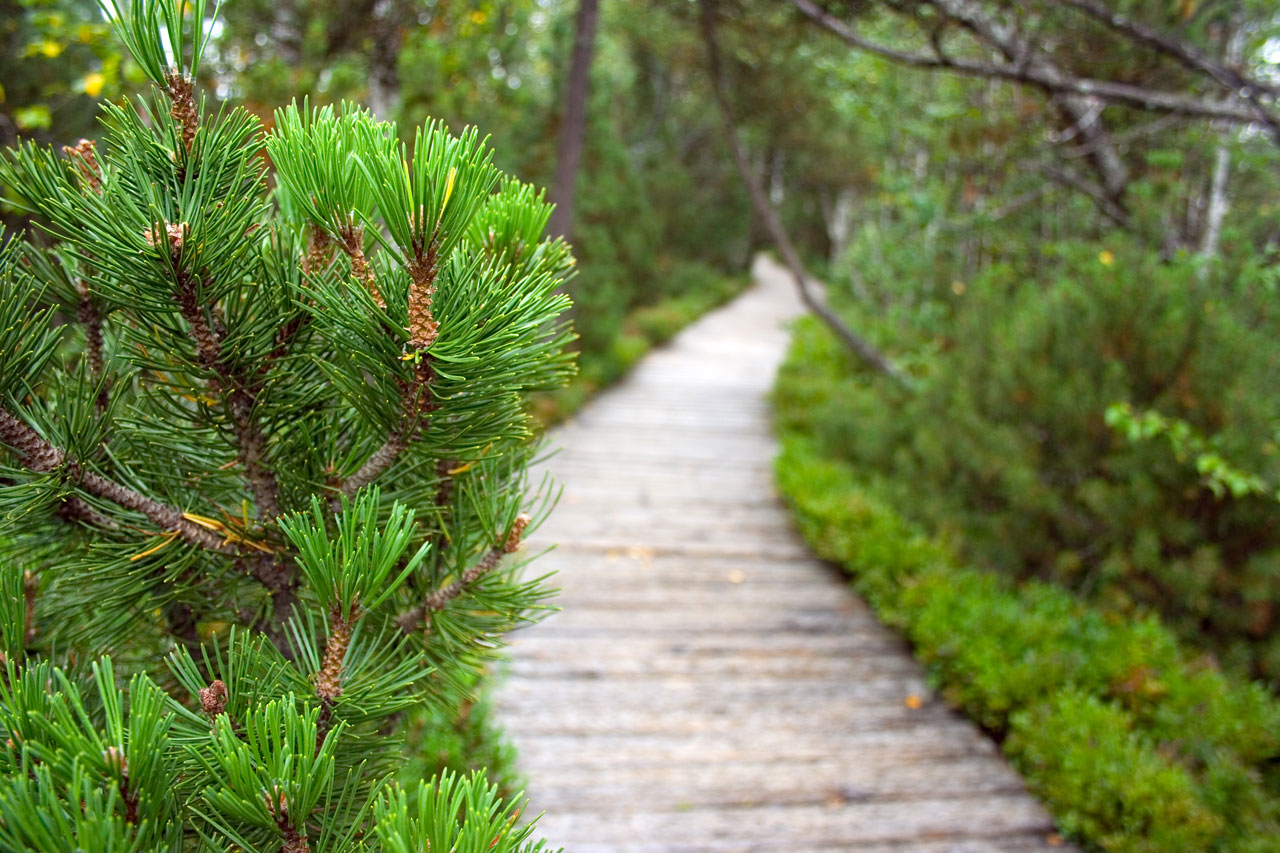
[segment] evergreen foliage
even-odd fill
[[[1121,612],[1155,607],[1184,638],[1213,652],[1230,667],[1276,682],[1280,669],[1278,560],[1280,556],[1280,505],[1275,501],[1276,435],[1280,404],[1271,388],[1280,359],[1271,273],[1262,257],[1227,264],[1182,256],[1165,260],[1118,237],[1107,249],[1075,242],[1044,245],[1037,256],[1011,245],[1009,257],[916,311],[902,311],[876,329],[915,368],[920,393],[905,396],[850,377],[844,394],[828,397],[812,421],[815,436],[831,453],[883,478],[885,496],[906,515],[952,536],[966,558],[1017,577],[1051,580]],[[915,265],[897,252],[888,263]],[[867,283],[878,288],[885,270]]]
[[[1280,834],[1280,704],[1265,686],[1226,675],[1204,658],[1190,654],[1154,615],[1125,618],[1081,602],[1063,589],[1037,581],[1018,586],[997,574],[962,566],[942,539],[925,535],[884,497],[884,482],[872,473],[857,469],[814,438],[827,405],[848,396],[855,381],[835,365],[847,358],[837,341],[810,319],[802,324],[775,393],[783,450],[776,463],[777,480],[805,536],[819,554],[842,565],[884,622],[904,632],[943,698],[1000,737],[1005,752],[1052,811],[1060,828],[1088,849],[1141,852],[1171,850],[1272,851]]]
[[[401,787],[390,780],[402,760],[401,716],[456,715],[507,631],[546,612],[547,586],[521,577],[523,541],[555,499],[549,484],[530,485],[526,471],[538,450],[526,411],[528,394],[562,387],[573,370],[559,287],[574,265],[566,245],[540,238],[549,210],[539,192],[499,173],[484,139],[428,123],[407,147],[394,127],[353,106],[283,108],[269,133],[244,109],[212,104],[192,83],[212,27],[203,2],[115,0],[106,8],[118,33],[156,89],[149,99],[104,106],[104,141],[54,150],[25,143],[0,158],[0,181],[39,228],[21,238],[5,234],[0,261],[0,636],[2,643],[0,848],[35,850],[537,850],[544,846],[484,777],[450,775]]]

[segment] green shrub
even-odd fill
[[[150,97],[105,106],[106,139],[57,151],[28,144],[0,153],[0,180],[40,227],[32,236],[0,239],[0,740],[0,850],[332,851],[449,850],[537,851],[545,848],[483,774],[404,778],[403,720],[467,733],[465,706],[507,632],[546,613],[543,579],[522,579],[521,542],[550,506],[526,478],[538,444],[524,407],[530,392],[560,387],[571,372],[559,285],[572,262],[565,242],[541,238],[551,209],[534,188],[502,176],[474,128],[454,137],[435,122],[419,128],[409,149],[395,127],[354,106],[281,108],[269,133],[243,107],[213,106],[195,87],[210,20],[204,0],[108,3],[114,29],[154,87]]]
[[[1005,576],[960,567],[947,543],[925,535],[886,500],[884,482],[857,479],[848,463],[834,458],[803,431],[825,393],[818,378],[792,385],[785,379],[826,358],[840,358],[806,319],[774,395],[783,445],[775,466],[778,485],[792,506],[798,526],[819,554],[844,566],[883,621],[904,631],[943,697],[1002,739],[1006,752],[1053,811],[1062,829],[1091,848],[1122,851],[1167,850],[1255,851],[1280,849],[1280,782],[1274,770],[1280,760],[1280,704],[1263,685],[1230,678],[1207,660],[1189,655],[1155,615],[1117,615],[1083,603],[1059,587],[1036,582],[1017,585]]]
[[[1088,839],[1100,849],[1117,853],[1159,853],[1211,849],[1223,832],[1223,818],[1198,800],[1195,782],[1184,768],[1168,763],[1149,739],[1134,731],[1129,714],[1086,693],[1067,690],[1056,694],[1051,701],[1015,715],[1005,752],[1027,773],[1033,791],[1059,807],[1061,829],[1072,836]]]
[[[1213,445],[1213,455],[1272,484],[1280,481],[1276,435],[1280,406],[1273,379],[1280,366],[1280,334],[1259,272],[1247,268],[1206,270],[1188,258],[1162,262],[1151,253],[1119,245],[1101,256],[1096,245],[1050,246],[1031,266],[992,265],[951,298],[944,315],[933,312],[914,325],[861,322],[906,360],[918,377],[916,394],[857,377],[857,368],[810,330],[800,332],[808,357],[789,368],[781,393],[808,401],[798,414],[822,449],[879,479],[881,494],[904,513],[945,535],[966,558],[1018,578],[1051,580],[1122,611],[1154,607],[1180,635],[1260,677],[1280,678],[1280,503],[1261,494],[1233,498],[1162,441],[1132,441],[1106,423],[1107,408],[1119,402],[1183,422]]]

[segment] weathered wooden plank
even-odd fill
[[[894,842],[859,843],[853,850],[857,853],[1061,853],[1066,850],[1058,836],[1038,833],[985,837],[969,836],[962,838],[954,836],[944,839],[916,839]],[[638,838],[622,844],[574,843],[570,848],[573,853],[779,853],[780,848],[792,853],[850,853],[851,849],[847,844],[825,845],[785,846],[774,840],[753,839],[729,845],[719,842],[700,842],[695,839],[677,839],[654,841]]]
[[[546,695],[555,696],[568,713],[594,712],[587,702],[603,703],[617,709],[628,707],[674,713],[682,711],[734,708],[744,711],[762,706],[786,708],[804,722],[810,720],[811,707],[820,704],[839,706],[846,715],[891,709],[913,724],[919,724],[922,712],[935,702],[916,671],[905,669],[905,675],[861,676],[855,679],[836,679],[823,676],[782,675],[771,677],[756,673],[733,679],[713,680],[696,676],[656,677],[646,672],[614,673],[584,667],[582,676],[539,673],[536,678],[517,678],[501,693],[501,707],[517,712],[523,710],[543,718],[555,718],[560,709],[544,708]],[[919,698],[921,708],[906,707],[915,704]]]
[[[554,811],[585,811],[582,804],[608,801],[641,802],[649,809],[660,810],[719,804],[728,807],[765,804],[827,804],[834,800],[901,800],[971,796],[981,793],[1014,793],[1024,790],[1023,780],[1012,770],[985,757],[960,756],[922,763],[910,761],[885,761],[874,766],[829,758],[815,761],[759,760],[690,766],[609,766],[586,776],[574,768],[541,767],[531,789],[542,807]]]
[[[902,661],[904,652],[898,647],[847,657],[794,657],[727,655],[719,659],[705,656],[691,657],[667,656],[651,662],[616,656],[610,659],[531,660],[521,657],[511,664],[510,671],[516,680],[556,681],[562,679],[591,680],[613,680],[631,676],[642,676],[658,685],[674,679],[707,682],[717,679],[723,681],[755,677],[770,677],[778,679],[779,689],[802,689],[797,686],[821,677],[826,683],[851,680],[873,680],[882,687],[887,678],[900,683],[924,683],[916,678],[918,667]]]
[[[564,450],[539,466],[565,486],[561,504],[529,546],[559,545],[537,568],[557,569],[563,612],[513,636],[507,683],[496,698],[497,717],[520,748],[520,768],[529,775],[533,810],[548,810],[540,831],[573,853],[774,851],[889,853],[1006,853],[1065,849],[1049,842],[1052,824],[986,735],[938,702],[902,639],[883,627],[837,573],[811,557],[773,489],[766,394],[787,339],[779,323],[799,310],[784,282],[767,273],[765,283],[678,336],[551,437]]]
[[[610,812],[551,812],[540,822],[544,831],[569,843],[576,838],[613,842],[620,851],[634,839],[704,839],[729,845],[754,842],[765,836],[787,851],[814,845],[857,845],[898,841],[1009,834],[1050,834],[1054,829],[1041,808],[1025,795],[990,794],[972,798],[884,802],[850,802],[833,805],[765,806],[750,808],[695,808],[665,811],[645,810],[643,803],[621,804]]]
[[[921,724],[916,727],[847,733],[812,731],[777,733],[770,730],[752,732],[740,731],[724,736],[696,738],[681,732],[630,736],[615,734],[549,734],[517,739],[521,764],[535,781],[538,766],[577,767],[590,774],[610,765],[622,767],[717,764],[753,760],[818,760],[842,755],[848,762],[874,765],[897,760],[927,762],[948,758],[982,755],[1000,762],[995,745],[973,727]],[[502,717],[503,725],[512,725],[510,718]]]

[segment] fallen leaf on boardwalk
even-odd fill
[[[616,562],[620,558],[621,554],[617,549],[611,549],[606,552],[606,557],[607,561],[612,562]]]
[[[626,551],[626,555],[632,559],[652,559],[656,553],[653,548],[641,546],[629,546]]]
[[[1064,839],[1058,834],[1054,833],[1049,835],[1046,839],[1046,843],[1050,846],[1058,847],[1064,845]]]
[[[913,710],[921,708],[923,704],[922,698],[916,694],[910,694],[905,698],[904,703],[906,707]]]
[[[744,582],[745,576],[743,572],[739,570],[731,570],[727,577],[730,583],[738,584]]]

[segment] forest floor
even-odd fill
[[[813,557],[792,527],[770,477],[774,450],[766,396],[787,344],[786,321],[802,311],[784,270],[762,257],[753,268],[754,284],[744,295],[691,326],[549,436],[560,450],[543,467],[564,486],[563,499],[529,547],[557,546],[534,569],[556,569],[562,612],[512,636],[510,675],[497,692],[497,718],[516,745],[534,813],[545,811],[538,832],[571,853],[613,851],[825,851],[962,853],[1063,850],[1047,815],[985,734],[937,700],[903,640],[880,624],[834,569]]]

